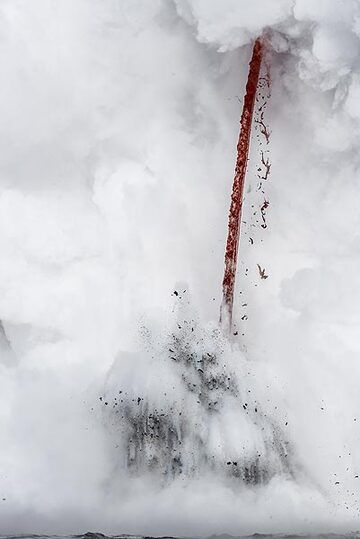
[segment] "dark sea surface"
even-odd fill
[[[10,535],[0,535],[0,539],[200,539],[194,535],[193,537],[189,536],[181,538],[179,537],[166,536],[156,537],[141,535],[130,535],[124,534],[107,536],[99,532],[89,532],[79,535],[40,535],[32,534]],[[214,535],[203,539],[360,539],[360,532],[352,532],[347,534],[327,533],[313,535],[305,534],[301,535],[287,534],[272,535],[262,534],[255,534],[248,536]]]

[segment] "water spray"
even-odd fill
[[[254,44],[241,117],[241,126],[237,149],[237,157],[229,218],[221,312],[222,332],[216,324],[204,327],[191,310],[187,301],[180,302],[186,291],[174,293],[178,301],[178,315],[172,329],[161,335],[154,335],[145,326],[141,334],[141,352],[131,363],[140,362],[141,366],[133,387],[129,386],[129,376],[125,372],[122,358],[115,362],[108,379],[104,395],[99,398],[107,410],[106,420],[123,464],[129,473],[137,475],[154,473],[163,484],[179,476],[191,478],[209,474],[253,486],[267,484],[276,474],[291,474],[291,461],[288,443],[280,426],[267,415],[257,397],[256,384],[250,375],[248,363],[229,342],[228,335],[231,329],[235,282],[245,181],[249,152],[252,124],[257,123],[259,133],[268,145],[269,131],[264,122],[264,112],[268,95],[261,99],[260,91],[270,87],[269,75],[260,76],[265,46],[260,38]],[[266,151],[262,150],[258,176],[260,181],[257,190],[260,196],[264,194],[263,185],[270,173],[270,163]],[[265,218],[268,200],[260,205],[262,228],[266,228]],[[258,264],[260,277],[266,280],[265,270]],[[237,420],[230,426],[227,420],[229,415]],[[256,101],[261,103],[254,113]]]

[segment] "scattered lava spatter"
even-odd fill
[[[235,279],[237,263],[240,234],[240,229],[245,181],[249,151],[251,131],[253,120],[254,107],[259,80],[261,65],[264,53],[264,46],[262,41],[259,37],[254,44],[252,56],[249,66],[249,71],[240,124],[240,132],[237,147],[237,155],[229,215],[228,228],[228,232],[225,256],[225,267],[223,281],[223,297],[220,315],[220,322],[227,330],[231,331]]]

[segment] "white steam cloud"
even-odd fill
[[[34,0],[4,0],[0,6],[0,420],[0,532],[77,532],[93,529],[110,533],[191,534],[348,530],[358,527],[360,500],[360,397],[359,390],[360,216],[358,139],[360,132],[360,3],[356,0],[151,0]],[[236,294],[237,334],[230,345],[217,334],[227,216],[242,98],[252,40],[264,33],[268,41],[272,83],[265,119],[271,130],[269,153],[272,173],[260,195],[256,189],[261,147],[254,130]],[[115,418],[115,399],[134,398],[134,413],[146,406],[167,411],[177,442],[188,428],[185,473],[165,482],[147,470],[134,475],[125,468],[124,425]],[[210,416],[185,388],[200,381],[191,370],[182,378],[181,366],[169,362],[169,343],[185,320],[195,323],[190,352],[216,354],[223,361],[209,367],[209,373],[225,384],[211,389],[211,405],[220,409],[219,416]],[[236,480],[235,465],[240,446],[245,459],[265,453],[271,474],[260,486]],[[264,198],[269,201],[265,229],[257,224]],[[257,263],[269,278],[260,280]]]

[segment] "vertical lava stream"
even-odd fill
[[[223,296],[220,315],[220,322],[226,329],[230,331],[232,324],[235,280],[240,236],[240,230],[244,190],[250,143],[251,131],[253,119],[254,106],[258,87],[261,65],[264,53],[264,45],[259,37],[254,44],[252,56],[249,66],[249,71],[240,124],[240,132],[237,147],[237,157],[231,199],[228,224],[228,232],[225,255],[225,267],[223,281]]]

